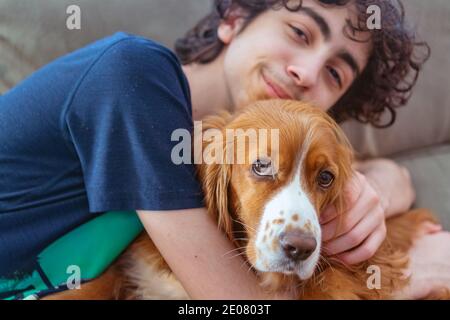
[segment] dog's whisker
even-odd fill
[[[244,248],[237,248],[235,249],[234,249],[224,253],[222,256],[222,257],[226,257],[225,256],[230,254],[231,253],[242,250]]]
[[[225,257],[236,252],[237,250],[238,252],[242,249],[241,248],[237,248],[237,249],[232,250],[223,254],[222,257]]]
[[[245,260],[244,258],[244,262],[241,264],[241,268],[246,264],[250,266],[251,269],[252,267],[252,266],[249,260],[246,258]]]
[[[318,273],[322,273],[325,269],[325,267],[326,261],[322,258],[324,257],[319,257],[319,261],[317,265],[317,269]]]
[[[230,233],[232,234],[232,235],[244,233],[244,235],[247,235],[247,232],[245,231],[237,231],[235,232]]]
[[[256,229],[255,229],[240,221],[235,219],[232,219],[233,221],[240,224],[246,228],[250,229],[252,231],[256,232]]]
[[[235,238],[235,240],[246,241],[250,240],[247,238]]]
[[[329,260],[321,254],[320,257],[320,261],[325,263],[327,266],[329,268],[333,271],[331,272],[335,272],[335,271]]]
[[[254,269],[253,268],[253,267],[249,261],[247,260],[249,265],[249,269],[247,270],[247,274]]]
[[[248,231],[246,230],[233,230],[232,233],[245,233]]]
[[[241,256],[245,254],[245,252],[240,252],[242,253],[239,253],[228,258],[230,259],[235,258],[239,256]]]
[[[231,250],[223,254],[222,257],[226,256],[227,255],[236,251],[238,251],[246,248],[245,247],[244,245],[243,247],[239,247]]]
[[[326,267],[325,264],[328,264],[329,265],[328,261],[321,255],[319,257],[319,261],[317,267],[317,268],[320,273],[324,271]]]

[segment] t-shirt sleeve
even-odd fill
[[[169,50],[149,40],[136,37],[123,40],[113,45],[100,56],[80,82],[67,108],[65,119],[70,137],[81,163],[91,213],[118,210],[171,210],[203,207],[203,198],[200,186],[196,178],[194,165],[190,164],[175,165],[171,158],[172,148],[180,142],[171,141],[172,132],[177,129],[186,129],[192,133],[192,116],[189,86],[176,56]]]

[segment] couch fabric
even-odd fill
[[[199,18],[208,11],[211,5],[212,0],[69,0],[0,0],[0,94],[5,92],[39,67],[60,56],[95,40],[120,30],[149,37],[171,47],[177,37],[181,36]],[[450,0],[404,0],[408,18],[421,37],[429,42],[433,54],[425,67],[409,104],[398,111],[398,120],[392,128],[380,130],[348,120],[343,126],[358,154],[364,157],[390,157],[409,168],[417,191],[416,206],[432,208],[441,218],[446,228],[450,229],[450,61]],[[66,25],[66,8],[73,3],[81,7],[81,30],[67,30]]]

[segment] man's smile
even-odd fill
[[[262,77],[266,85],[266,90],[270,97],[274,98],[287,99],[293,99],[293,96],[280,86],[274,81],[268,77],[263,73],[262,72]]]

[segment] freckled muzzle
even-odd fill
[[[319,259],[320,255],[321,231],[319,222],[314,207],[301,187],[300,178],[300,174],[297,174],[289,185],[285,187],[269,201],[265,207],[257,233],[255,244],[257,251],[256,261],[253,267],[262,272],[280,272],[286,274],[296,274],[303,280],[307,279],[312,276]]]
[[[255,267],[258,270],[262,272],[278,272],[286,274],[290,274],[294,273],[304,280],[312,276],[320,256],[320,244],[321,238],[320,229],[318,222],[307,219],[305,223],[300,223],[301,219],[296,223],[290,222],[286,219],[275,219],[271,223],[267,221],[263,230],[259,230],[255,243],[258,252]],[[278,223],[281,220],[285,221],[282,223]]]

